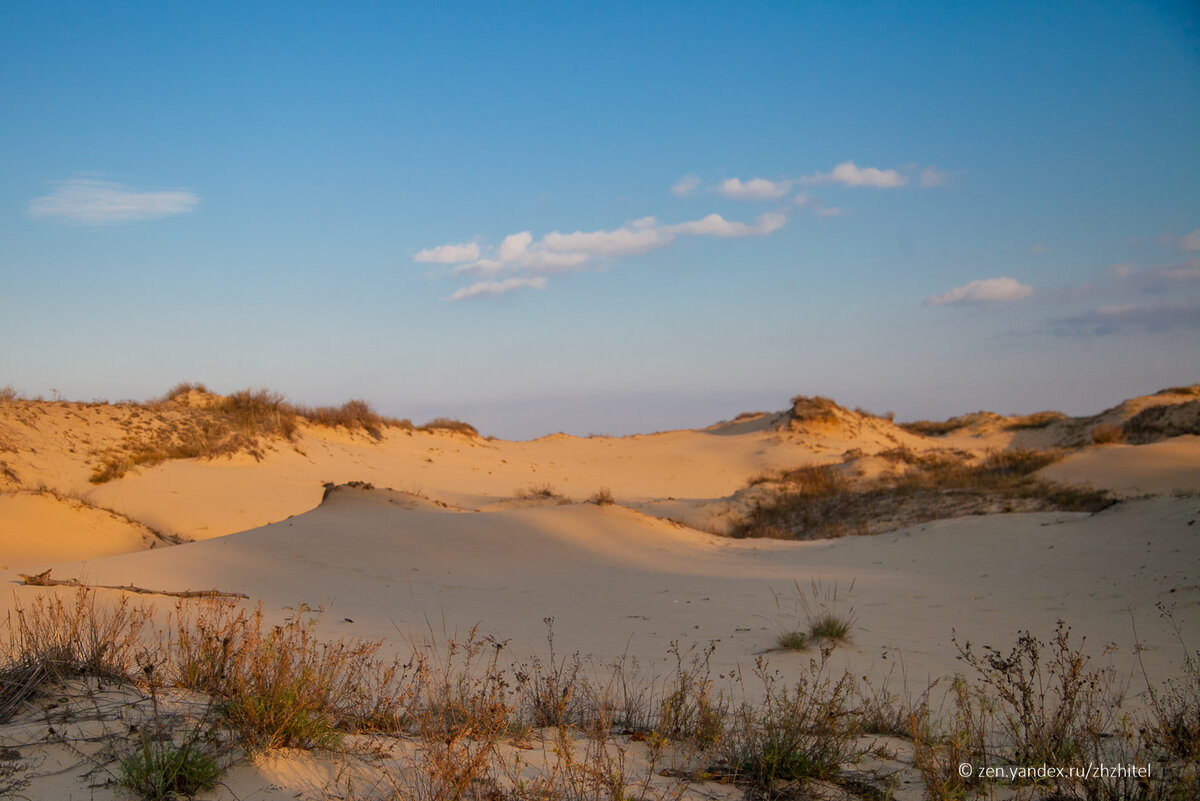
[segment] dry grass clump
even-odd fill
[[[597,505],[611,505],[615,503],[614,497],[611,491],[607,488],[601,488],[588,498],[588,502]]]
[[[809,423],[818,423],[829,424],[836,423],[839,418],[837,412],[845,410],[831,399],[821,396],[810,396],[797,395],[791,399],[792,406],[789,413],[791,422],[800,424]]]
[[[1184,403],[1151,407],[1143,410],[1125,422],[1122,428],[1129,441],[1134,444],[1144,444],[1176,436],[1200,434],[1200,401],[1190,401]]]
[[[975,463],[943,454],[917,457],[895,454],[897,459],[910,461],[915,468],[901,474],[856,483],[834,466],[811,466],[787,472],[780,477],[781,490],[774,495],[755,504],[748,514],[730,528],[730,536],[811,539],[870,533],[937,519],[990,512],[1054,510],[1095,512],[1112,503],[1106,492],[1044,482],[1032,474],[1062,457],[1061,451],[1013,450],[993,453]]]
[[[36,696],[46,685],[79,676],[87,676],[112,681],[126,680],[136,673],[136,655],[151,613],[147,607],[131,607],[125,597],[114,605],[98,603],[95,591],[82,588],[73,597],[57,594],[41,596],[28,608],[19,602],[9,619],[9,636],[0,653],[0,723],[7,721],[30,699]]]
[[[829,650],[823,649],[819,658],[811,661],[808,671],[793,684],[787,683],[779,672],[771,669],[762,657],[757,658],[751,676],[756,686],[757,703],[743,702],[732,714],[732,719],[720,746],[721,753],[732,767],[738,781],[749,785],[751,792],[777,798],[782,786],[814,779],[833,779],[839,776],[843,765],[856,759],[855,737],[858,729],[854,718],[853,677],[847,672],[836,678],[827,670]],[[749,697],[745,685],[746,678],[739,669],[736,676],[744,698]]]
[[[1065,414],[1055,411],[1044,411],[1017,417],[1004,426],[1008,430],[1020,430],[1043,429],[1057,422],[1069,419]]]
[[[163,403],[179,399],[188,395],[193,392],[204,394],[212,394],[205,384],[198,382],[188,382],[180,382],[166,392],[158,402]]]
[[[968,414],[950,418],[944,421],[933,421],[923,420],[900,423],[899,427],[910,433],[926,436],[943,436],[962,429],[980,420],[980,414]]]
[[[778,646],[786,650],[802,650],[811,641],[823,641],[826,647],[848,638],[857,621],[853,607],[845,608],[844,598],[839,594],[839,584],[825,585],[818,579],[813,579],[809,590],[805,591],[796,580],[793,592],[786,598],[772,591],[778,612],[789,621],[777,640]],[[846,591],[846,597],[853,591],[854,580]],[[798,625],[801,619],[805,625]]]
[[[1200,384],[1192,384],[1194,385],[1179,386],[1162,389],[1155,393],[1156,396],[1169,395],[1181,395],[1200,396]]]
[[[383,429],[391,427],[406,430],[413,430],[413,425],[410,420],[387,417],[378,414],[365,400],[355,399],[336,407],[302,408],[300,412],[304,418],[315,425],[330,427],[341,427],[353,431],[360,428],[376,440],[383,439]]]
[[[281,626],[265,626],[261,603],[251,614],[227,602],[214,601],[197,608],[178,605],[174,638],[166,647],[178,686],[211,694],[218,699],[216,710],[250,752],[280,747],[331,747],[338,744],[344,731],[397,730],[407,718],[415,687],[411,681],[415,666],[383,663],[375,658],[383,642],[354,639],[321,642],[314,636],[315,617],[303,610]]]
[[[1095,444],[1117,444],[1124,443],[1126,439],[1126,435],[1124,431],[1120,426],[1109,424],[1099,424],[1090,429],[1090,435],[1091,441]]]
[[[561,505],[571,503],[569,498],[557,492],[553,486],[547,483],[539,485],[530,485],[529,487],[516,491],[514,497],[521,500],[542,501],[551,501]]]
[[[430,432],[439,431],[447,431],[455,433],[461,433],[473,437],[479,437],[479,432],[475,427],[465,422],[450,418],[438,417],[420,426],[415,430]]]

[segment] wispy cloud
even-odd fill
[[[453,264],[468,261],[477,260],[480,256],[479,244],[473,243],[448,244],[421,250],[412,257],[415,262],[426,263]]]
[[[524,288],[545,289],[547,279],[543,276],[535,276],[533,277],[514,277],[497,281],[486,281],[478,282],[462,288],[453,293],[448,300],[455,301],[481,297],[493,297]]]
[[[793,201],[795,206],[807,209],[819,216],[828,217],[840,216],[846,213],[844,209],[825,206],[824,201],[805,192],[798,192]]]
[[[552,231],[536,241],[529,230],[507,235],[498,246],[482,249],[475,245],[448,244],[419,251],[413,260],[456,265],[450,271],[456,275],[475,275],[489,277],[510,276],[501,280],[485,280],[460,289],[450,296],[450,300],[497,295],[523,288],[545,288],[547,275],[584,269],[596,263],[666,247],[682,236],[708,236],[722,238],[765,236],[784,227],[787,217],[783,212],[768,212],[758,216],[753,223],[728,220],[717,214],[677,224],[663,224],[653,217],[640,218],[616,229],[566,233]]]
[[[75,179],[55,183],[51,194],[35,198],[28,203],[27,212],[31,217],[51,219],[69,223],[95,226],[154,219],[191,212],[200,203],[200,197],[187,190],[144,191],[113,182],[89,179]]]
[[[699,176],[695,174],[688,174],[683,176],[672,186],[670,191],[677,196],[685,196],[693,193],[701,185],[701,180]]]
[[[1163,332],[1174,330],[1200,328],[1200,301],[1190,300],[1150,303],[1137,303],[1106,305],[1070,317],[1060,318],[1050,322],[1050,332],[1063,336],[1088,336],[1107,335],[1130,331]]]
[[[1178,244],[1181,250],[1192,251],[1200,250],[1200,228],[1180,237]]]
[[[864,187],[893,188],[906,185],[910,178],[894,169],[880,169],[872,167],[858,167],[852,160],[836,165],[829,173],[820,173],[802,178],[802,182],[812,184],[839,183],[849,187]]]
[[[754,178],[744,182],[737,178],[730,178],[722,181],[715,187],[716,191],[727,198],[738,200],[772,200],[780,198],[790,190],[793,182],[789,180],[773,181],[761,178]]]
[[[931,167],[925,167],[919,172],[918,177],[919,184],[923,187],[929,188],[945,186],[949,180],[950,175],[946,171]]]
[[[1016,280],[1008,277],[1000,277],[973,281],[942,294],[928,298],[923,303],[928,306],[938,306],[956,304],[970,304],[975,305],[1013,301],[1033,295],[1032,287],[1020,283]]]
[[[1028,252],[1031,254],[1038,255],[1046,253],[1046,248],[1042,242],[1038,242],[1028,247]]]

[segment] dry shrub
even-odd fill
[[[694,645],[685,655],[677,641],[672,641],[668,651],[675,659],[675,668],[659,708],[658,733],[674,740],[681,741],[703,750],[711,748],[720,741],[728,709],[728,703],[715,688],[711,675],[710,661],[716,647],[714,642],[701,649]]]
[[[1099,424],[1090,429],[1090,435],[1091,441],[1095,444],[1119,444],[1126,442],[1126,435],[1124,430],[1119,426],[1108,424]]]
[[[423,666],[422,699],[415,711],[412,726],[420,743],[415,769],[417,798],[442,799],[470,798],[476,785],[494,783],[496,750],[502,738],[513,729],[515,707],[514,690],[508,676],[498,665],[499,655],[506,644],[491,637],[482,636],[473,628],[464,640],[451,639],[442,652],[433,654]]]
[[[520,707],[522,721],[535,728],[568,726],[579,722],[583,685],[580,674],[582,665],[578,651],[569,656],[557,656],[554,644],[553,626],[554,618],[548,617],[543,619],[547,629],[548,659],[545,663],[535,655],[528,664],[518,668],[515,675],[522,689]]]
[[[1070,765],[1084,758],[1086,745],[1102,736],[1105,724],[1104,693],[1112,684],[1111,670],[1089,668],[1090,658],[1084,653],[1082,643],[1075,647],[1070,641],[1070,628],[1059,620],[1053,638],[1048,644],[1023,631],[1008,654],[985,646],[981,652],[975,651],[969,642],[961,644],[954,640],[961,659],[974,670],[980,693],[994,702],[1008,756],[1019,766]]]
[[[398,730],[408,718],[413,700],[415,666],[381,662],[375,658],[382,642],[355,639],[320,642],[313,633],[317,619],[302,610],[280,626],[266,626],[261,603],[251,614],[229,603],[211,602],[193,610],[181,603],[177,608],[175,636],[168,649],[174,664],[176,682],[183,687],[215,695],[218,712],[250,752],[279,747],[329,747],[339,743],[343,731]]]
[[[1037,478],[1033,473],[1063,457],[1062,451],[1018,449],[993,453],[976,463],[943,455],[916,456],[897,450],[886,452],[898,461],[910,461],[915,467],[902,474],[855,483],[833,466],[805,467],[782,474],[785,489],[756,503],[747,514],[729,528],[730,537],[767,537],[787,539],[811,539],[869,533],[931,520],[992,511],[1098,511],[1113,503],[1106,492],[1046,482]]]
[[[722,753],[734,770],[738,780],[749,785],[753,792],[771,797],[780,783],[835,778],[840,775],[841,765],[856,758],[854,709],[852,703],[854,688],[852,677],[847,673],[835,679],[826,671],[830,649],[823,649],[819,658],[811,660],[807,671],[793,684],[786,682],[778,671],[772,670],[761,656],[757,658],[752,673],[758,702],[745,702],[733,712],[721,746]],[[749,697],[741,669],[736,675],[744,698]]]
[[[965,678],[958,676],[952,682],[950,694],[953,706],[947,728],[931,710],[931,696],[938,682],[929,687],[910,711],[908,725],[913,747],[913,764],[921,775],[927,801],[954,801],[981,787],[985,781],[976,771],[964,777],[959,769],[962,764],[977,766],[985,764],[988,753],[987,740],[992,716],[987,697],[974,693]]]
[[[50,594],[38,596],[28,608],[19,602],[9,617],[9,640],[0,656],[0,724],[13,716],[26,700],[36,695],[44,685],[77,676],[88,676],[113,681],[125,681],[136,675],[136,655],[141,644],[141,635],[150,618],[150,610],[145,606],[132,607],[124,597],[112,604],[100,602],[93,590],[82,588],[73,594]]]

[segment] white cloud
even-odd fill
[[[738,200],[767,200],[778,199],[788,192],[793,182],[788,180],[776,182],[761,178],[754,178],[744,182],[737,178],[730,178],[721,182],[715,187],[717,192],[728,198]]]
[[[818,216],[829,217],[841,216],[846,213],[844,209],[833,207],[825,207],[824,201],[805,192],[800,192],[795,196],[794,203],[797,207],[808,209]]]
[[[945,171],[932,167],[925,167],[919,172],[918,179],[921,186],[929,188],[943,186],[948,182],[949,174]]]
[[[1180,237],[1178,244],[1181,250],[1190,251],[1200,250],[1200,228]]]
[[[787,219],[785,214],[777,212],[760,214],[753,225],[735,221],[728,221],[718,214],[711,214],[699,220],[668,226],[663,229],[672,235],[685,234],[726,238],[767,235],[783,227]]]
[[[1030,296],[1033,292],[1032,287],[1020,283],[1014,279],[1006,277],[977,280],[951,290],[941,295],[930,297],[924,301],[924,305],[937,306],[952,304],[981,304],[1011,301]]]
[[[1046,249],[1042,242],[1038,242],[1028,247],[1028,253],[1037,255],[1045,253]]]
[[[27,210],[31,217],[57,219],[64,222],[87,225],[104,225],[166,217],[190,212],[199,204],[200,198],[190,191],[178,190],[152,192],[139,190],[114,182],[86,179],[74,179],[56,183],[53,193],[30,200]]]
[[[458,290],[449,297],[450,302],[480,297],[492,297],[525,288],[545,289],[547,279],[543,276],[535,276],[533,277],[515,277],[492,282],[484,281],[469,285]]]
[[[882,188],[891,188],[903,186],[908,182],[908,177],[893,169],[883,170],[871,167],[860,168],[852,161],[847,161],[837,165],[830,173],[818,174],[801,179],[806,183],[818,184],[825,183],[840,183],[850,187],[868,186]]]
[[[546,275],[585,268],[594,262],[641,253],[668,246],[677,238],[685,235],[730,238],[768,235],[784,226],[788,217],[783,212],[768,212],[758,216],[752,224],[728,220],[715,213],[700,219],[672,225],[663,225],[655,217],[644,217],[612,230],[564,233],[553,231],[535,241],[530,230],[511,234],[485,256],[477,245],[474,261],[459,261],[457,257],[466,254],[467,245],[448,244],[420,251],[413,261],[433,261],[435,256],[444,257],[447,264],[457,262],[450,272],[456,275],[470,274],[484,276],[511,275],[503,280],[482,281],[454,292],[450,299],[457,300],[473,297],[495,295],[525,287],[544,288]]]
[[[683,176],[672,186],[670,191],[677,196],[685,196],[691,194],[700,186],[701,181],[700,177],[694,174],[688,174]]]
[[[480,250],[477,243],[463,243],[461,244],[447,244],[422,250],[413,256],[414,262],[429,263],[454,264],[478,260],[480,256]]]

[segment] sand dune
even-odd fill
[[[380,436],[302,423],[293,439],[262,439],[257,458],[249,452],[139,466],[104,484],[90,482],[98,455],[127,446],[131,422],[151,412],[132,407],[16,401],[0,409],[0,576],[12,590],[0,599],[0,615],[48,590],[20,585],[15,574],[53,568],[53,575],[99,585],[132,585],[170,590],[217,588],[260,600],[269,621],[282,621],[301,607],[323,608],[322,634],[384,639],[390,653],[478,628],[508,642],[513,659],[544,650],[547,617],[552,617],[558,647],[607,661],[631,654],[655,671],[668,669],[670,647],[714,644],[713,669],[724,674],[765,654],[787,675],[802,670],[812,654],[776,651],[778,634],[806,626],[795,600],[813,584],[840,589],[839,611],[856,619],[851,637],[834,650],[835,663],[859,676],[917,687],[963,669],[951,638],[1004,647],[1025,629],[1047,638],[1062,619],[1099,652],[1111,642],[1113,664],[1126,676],[1136,664],[1152,682],[1178,675],[1184,652],[1156,605],[1172,607],[1186,642],[1200,643],[1200,436],[1173,433],[1190,425],[1192,393],[1137,398],[1092,418],[976,416],[944,433],[926,434],[818,399],[801,399],[787,412],[753,415],[705,429],[620,438],[551,436],[528,442],[506,442],[458,433],[388,428]],[[971,516],[903,526],[884,534],[812,541],[732,539],[714,534],[773,486],[753,483],[802,466],[826,464],[862,482],[904,469],[922,456],[974,461],[993,450],[1070,447],[1069,455],[1041,472],[1048,479],[1109,489],[1125,500],[1099,513],[1049,512]],[[275,797],[263,788],[276,780],[289,797],[329,775],[329,763],[275,755],[242,777],[256,797]],[[1160,406],[1171,436],[1131,427],[1146,444],[1088,445],[1095,424],[1123,425]],[[169,547],[147,527],[199,540]],[[604,487],[617,503],[600,505],[586,500]],[[163,610],[175,601],[150,597]]]

